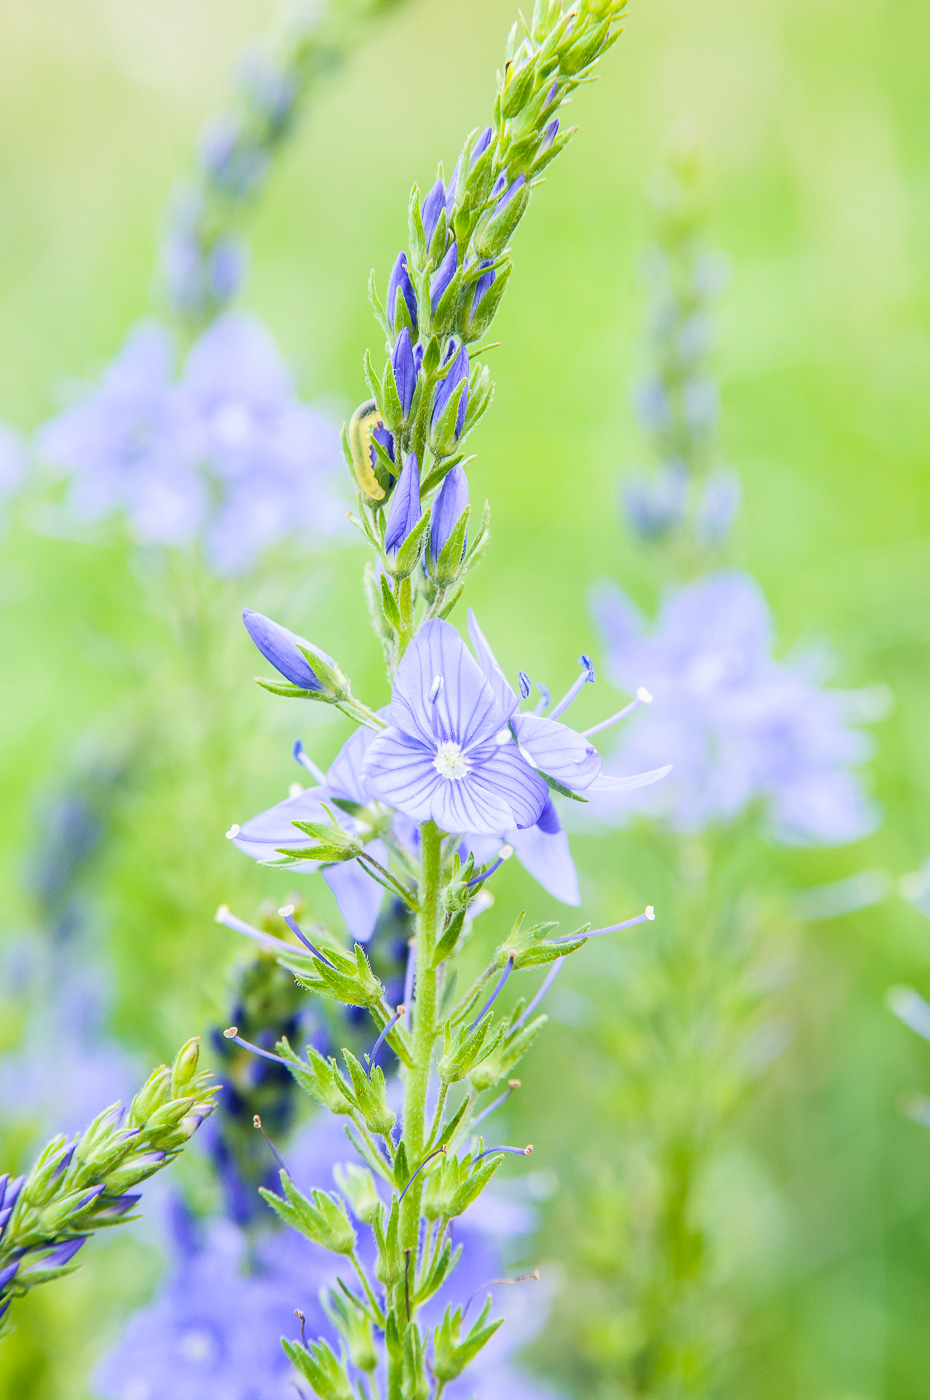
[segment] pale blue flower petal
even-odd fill
[[[514,716],[511,722],[517,743],[539,769],[574,790],[583,791],[597,778],[601,768],[601,758],[592,743],[574,730],[554,720],[532,714]]]

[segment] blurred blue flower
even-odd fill
[[[97,1368],[93,1383],[102,1400],[202,1400],[207,1395],[229,1400],[286,1400],[294,1395],[291,1369],[280,1345],[280,1337],[296,1335],[294,1308],[304,1311],[308,1336],[335,1336],[320,1302],[320,1289],[335,1282],[339,1260],[292,1231],[277,1228],[269,1214],[267,1228],[251,1235],[221,1217],[199,1223],[175,1207],[172,1230],[166,1231],[170,1249],[169,1275],[155,1299],[131,1318],[119,1343]],[[426,1310],[428,1324],[436,1322],[446,1304],[461,1305],[503,1272],[506,1240],[533,1228],[533,1211],[493,1196],[476,1204],[455,1226],[455,1235],[464,1248],[461,1264]],[[463,1378],[446,1391],[453,1400],[467,1400],[476,1387],[486,1400],[541,1400],[550,1393],[508,1365],[509,1354],[544,1324],[547,1299],[537,1284],[508,1294],[508,1326],[500,1331]],[[320,1117],[303,1129],[285,1151],[292,1175],[302,1189],[331,1183],[335,1164],[355,1157],[336,1121]]]
[[[639,810],[665,818],[675,830],[693,834],[715,821],[731,821],[754,803],[762,803],[769,831],[785,842],[838,844],[859,839],[873,829],[877,817],[854,770],[870,755],[870,738],[849,721],[855,710],[843,692],[820,687],[794,668],[773,660],[771,614],[756,581],[744,573],[729,571],[703,579],[669,594],[652,629],[620,587],[606,586],[597,593],[595,607],[606,645],[612,680],[628,692],[646,685],[655,701],[626,728],[605,770],[670,762],[671,777],[654,789],[600,799],[601,808],[624,820]]]
[[[339,468],[338,434],[326,415],[295,398],[288,370],[267,330],[255,318],[232,312],[212,324],[192,346],[180,377],[174,375],[174,344],[167,329],[151,323],[135,328],[91,392],[38,430],[39,455],[70,474],[70,503],[76,514],[93,520],[122,513],[136,539],[145,544],[187,546],[198,540],[213,568],[221,575],[240,574],[266,552],[292,536],[318,541],[342,528],[342,507],[333,488]]]

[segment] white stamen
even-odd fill
[[[227,839],[233,839],[239,835],[241,828],[238,823],[234,823],[225,834]]]
[[[508,727],[503,727],[494,737],[494,741],[497,746],[503,746],[512,740],[512,735]]]
[[[291,904],[286,904],[277,911],[280,917],[287,919],[286,918],[293,915],[296,907]]]
[[[645,704],[652,703],[653,698],[652,694],[644,687],[639,687],[636,692],[636,697],[641,703]]]
[[[503,861],[508,860],[514,853],[514,847],[505,844],[500,850],[498,858]]]
[[[655,913],[654,906],[651,905],[646,907],[645,911],[644,911],[646,919],[649,921],[654,921],[655,917]]]
[[[299,796],[303,793],[304,789],[300,783],[295,782],[289,785],[289,798],[295,798]]]
[[[433,761],[433,766],[443,779],[455,781],[464,778],[470,770],[471,765],[459,745],[453,741],[446,741],[439,745]]]
[[[437,675],[434,679],[430,688],[429,695],[429,701],[434,704],[444,684],[444,679],[442,675]]]

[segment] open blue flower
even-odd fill
[[[362,773],[370,789],[383,801],[416,820],[434,820],[444,831],[492,834],[511,827],[526,828],[536,823],[548,797],[548,786],[513,741],[508,725],[516,706],[516,697],[505,703],[488,682],[452,625],[434,618],[424,626],[409,647],[397,671],[389,713],[390,727],[374,738],[364,758]]]
[[[286,864],[293,870],[320,871],[333,894],[353,938],[364,943],[372,936],[385,890],[364,869],[357,859],[326,865],[310,860],[294,863],[281,855],[282,851],[295,851],[307,846],[309,838],[295,827],[294,822],[326,823],[331,819],[324,805],[340,799],[366,805],[371,796],[362,784],[360,770],[365,753],[375,736],[372,730],[358,728],[342,748],[319,786],[300,790],[236,828],[230,838],[239,850],[266,865]],[[358,832],[362,824],[334,805],[329,808],[345,831]],[[382,840],[374,838],[365,848],[381,865],[387,865],[388,853]]]

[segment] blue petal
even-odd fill
[[[420,481],[417,457],[411,453],[405,462],[392,496],[386,524],[385,549],[389,553],[398,550],[421,517],[422,512],[420,500]]]
[[[469,492],[467,477],[461,465],[456,465],[446,475],[441,489],[432,509],[430,529],[430,556],[435,563],[468,504]]]
[[[261,653],[279,673],[296,686],[317,692],[322,688],[319,680],[298,648],[299,644],[309,649],[309,642],[264,615],[249,609],[244,609],[242,615],[244,624],[253,642]],[[321,652],[325,660],[331,660]]]
[[[489,740],[501,730],[508,717],[453,626],[434,618],[422,628],[407,650],[397,672],[389,711],[391,723],[404,733],[412,736],[433,751],[439,743],[450,739],[466,749]],[[430,697],[437,676],[441,678],[442,684],[432,701]]]
[[[540,776],[524,759],[513,743],[489,745],[473,754],[474,764],[466,780],[469,786],[482,794],[487,804],[502,807],[511,814],[511,824],[519,828],[526,828],[536,823],[543,811],[549,796],[548,786]],[[502,829],[499,823],[495,826],[468,826],[455,829],[483,832],[498,831]]]
[[[385,892],[382,886],[365,871],[357,860],[325,866],[322,872],[323,878],[332,892],[353,940],[364,943],[369,940],[375,927]],[[368,848],[373,856],[383,865],[387,864],[388,852],[382,841],[374,841]]]
[[[601,771],[601,759],[594,746],[579,733],[565,725],[545,717],[532,714],[513,716],[512,723],[517,742],[537,767],[566,786],[581,791],[591,784]]]
[[[469,635],[480,666],[498,701],[507,719],[511,717],[518,708],[519,699],[507,679],[476,620],[473,610],[469,609],[468,616],[468,625]]]
[[[567,834],[561,827],[550,798],[548,805],[537,824],[530,828],[508,833],[508,838],[520,863],[546,891],[565,904],[577,906],[581,901],[576,870],[570,851]]]
[[[294,827],[293,822],[329,822],[329,817],[320,804],[320,798],[329,795],[325,788],[312,788],[281,801],[243,824],[232,842],[241,852],[262,863],[277,862],[279,858],[276,853],[280,848],[299,849],[308,845],[309,838]],[[317,870],[318,862],[306,861],[291,869]]]

